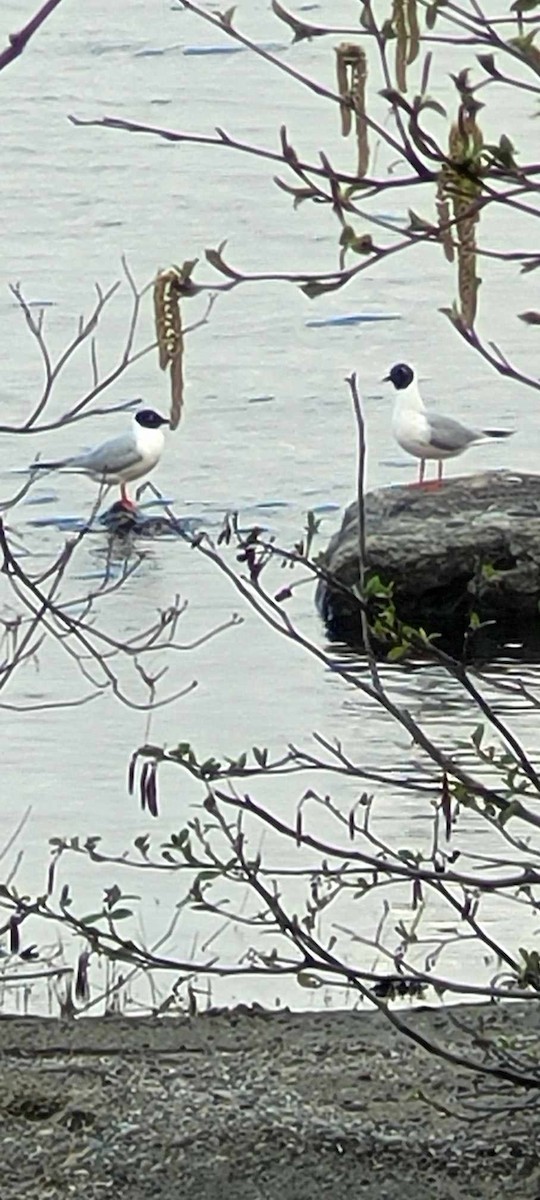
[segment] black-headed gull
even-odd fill
[[[98,482],[107,485],[120,484],[121,502],[126,508],[132,509],[136,507],[127,494],[126,484],[149,474],[159,462],[164,446],[165,439],[161,427],[168,424],[168,420],[151,409],[141,409],[133,416],[130,431],[105,441],[87,452],[61,460],[34,463],[33,469],[63,470],[87,475]]]
[[[421,397],[413,368],[405,363],[398,363],[392,367],[384,381],[392,381],[397,393],[392,422],[393,433],[400,446],[408,453],[420,459],[418,485],[424,482],[426,459],[438,460],[437,484],[441,484],[444,459],[458,457],[472,445],[511,436],[514,430],[481,430],[469,428],[458,421],[432,412],[426,409]]]

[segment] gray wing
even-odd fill
[[[429,442],[434,448],[451,453],[463,450],[475,442],[482,438],[482,434],[477,431],[465,426],[458,421],[429,411],[426,415],[429,425]]]
[[[100,477],[109,475],[113,476],[130,468],[141,461],[141,455],[135,446],[132,435],[126,434],[109,440],[96,447],[88,452],[67,460],[65,465],[71,469],[88,472]]]

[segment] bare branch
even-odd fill
[[[9,44],[0,54],[0,72],[22,54],[29,41],[45,21],[59,5],[62,0],[47,0],[30,21],[17,32],[9,36]]]

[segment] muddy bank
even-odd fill
[[[540,1193],[539,1109],[522,1107],[532,1097],[495,1081],[478,1085],[475,1075],[445,1065],[395,1034],[379,1014],[326,1013],[310,1015],[238,1011],[184,1019],[150,1020],[111,1018],[74,1023],[36,1018],[0,1018],[0,1139],[2,1159],[1,1200],[59,1200],[72,1195],[91,1200],[173,1200],[194,1195],[209,1200],[311,1200],[315,1197],[418,1200],[420,1196],[487,1200],[493,1196],[537,1198]],[[537,1004],[416,1011],[407,1020],[453,1049],[469,1047],[471,1030],[481,1038],[473,1053],[481,1059],[490,1040],[504,1038],[507,1049],[526,1053],[532,1069],[540,1071],[540,1016]],[[465,1116],[465,1103],[479,1087],[482,1109],[475,1120]],[[493,1110],[507,1102],[514,1111],[499,1116]]]

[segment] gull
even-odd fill
[[[79,455],[60,460],[34,463],[32,469],[62,470],[86,475],[100,483],[109,485],[120,484],[121,503],[126,509],[135,510],[136,506],[127,493],[126,484],[148,474],[159,462],[165,441],[161,426],[168,424],[168,420],[152,409],[145,408],[137,412],[132,419],[131,429],[123,434],[110,439]]]
[[[469,428],[458,421],[426,410],[421,397],[413,368],[405,363],[399,363],[393,366],[382,382],[391,381],[398,392],[392,418],[393,433],[400,446],[408,453],[420,459],[418,485],[423,484],[427,458],[438,460],[437,486],[442,483],[443,461],[448,458],[457,457],[471,446],[512,435],[513,430],[480,430]]]

